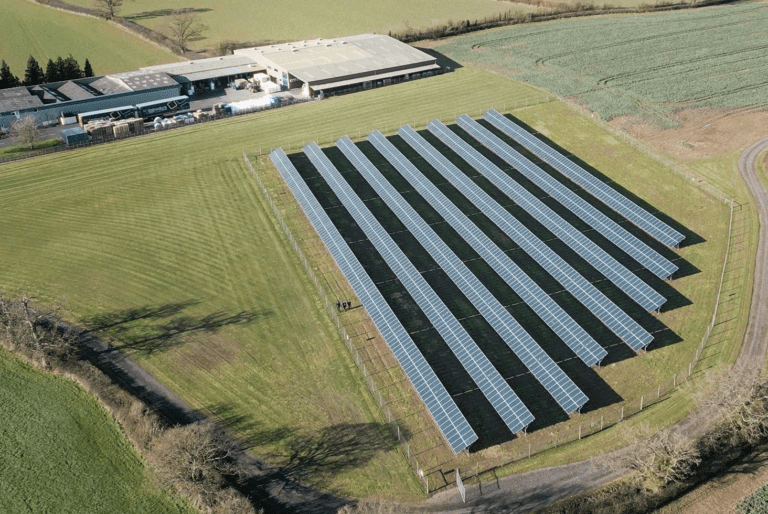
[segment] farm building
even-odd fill
[[[142,72],[131,72],[105,76],[80,79],[34,86],[24,86],[0,91],[0,126],[9,126],[12,121],[19,117],[29,114],[34,114],[42,125],[57,124],[61,117],[72,119],[78,114],[86,112],[111,109],[175,97],[179,96],[181,85],[167,74],[159,72],[146,73]]]
[[[234,55],[248,57],[263,67],[273,80],[284,88],[303,88],[306,94],[327,93],[361,86],[370,87],[374,81],[389,81],[434,73],[441,68],[436,62],[436,58],[388,36],[372,34],[363,34],[354,36],[331,39],[321,39],[248,48],[235,50]]]
[[[262,72],[266,69],[247,56],[237,55],[226,56],[153,66],[140,69],[138,73],[144,73],[161,72],[169,75],[184,88],[184,95],[194,96],[197,92],[222,88],[237,79],[249,78],[255,73]]]

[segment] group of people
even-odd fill
[[[341,302],[337,301],[336,303],[337,309],[340,313],[343,310],[349,310],[351,307],[351,301],[345,301]]]

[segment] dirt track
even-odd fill
[[[437,494],[419,505],[420,510],[431,512],[471,513],[484,512],[504,513],[509,512],[522,513],[534,511],[569,496],[610,482],[621,475],[604,468],[594,468],[589,460],[505,477],[495,482],[467,488],[467,503],[462,503],[456,490],[452,489]],[[739,169],[753,195],[759,213],[760,227],[750,318],[736,368],[743,364],[752,371],[760,371],[764,365],[768,343],[768,283],[766,279],[766,262],[768,258],[768,193],[756,172],[757,156],[768,147],[768,138],[752,145],[743,152],[738,163]],[[90,359],[111,376],[125,385],[131,392],[149,403],[173,422],[182,424],[200,420],[201,416],[148,373],[119,351],[108,348],[96,338],[86,337],[83,342],[90,352]],[[348,500],[318,491],[291,480],[278,471],[252,457],[245,464],[251,472],[247,492],[260,499],[270,512],[285,512],[333,513]]]
[[[738,162],[739,170],[751,192],[757,209],[759,222],[759,233],[753,284],[752,302],[750,308],[750,316],[744,340],[736,366],[751,367],[756,367],[756,372],[762,370],[765,360],[768,343],[768,283],[766,275],[766,266],[768,259],[768,192],[759,176],[757,158],[762,151],[768,148],[768,137],[748,147],[741,155]]]

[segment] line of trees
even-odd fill
[[[42,84],[90,77],[94,76],[93,68],[87,57],[82,68],[77,60],[71,54],[65,58],[59,56],[56,60],[48,59],[45,70],[31,54],[29,58],[23,80],[19,80],[18,76],[14,75],[4,59],[0,65],[0,89],[12,88],[22,86],[32,86]]]

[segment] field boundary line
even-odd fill
[[[648,144],[636,138],[627,132],[615,127],[598,116],[593,118],[594,113],[570,100],[560,96],[556,96],[557,100],[571,109],[578,112],[591,121],[597,124],[610,133],[649,157],[658,163],[684,179],[686,183],[692,182],[692,184],[709,195],[721,201],[727,202],[732,201],[729,196],[684,165],[675,163]]]
[[[273,202],[266,188],[245,152],[243,150],[243,158],[247,168],[255,179],[272,212],[276,218],[284,234],[288,239],[296,254],[320,296],[333,323],[336,327],[338,333],[350,353],[353,360],[361,372],[374,400],[378,403],[382,413],[404,452],[407,459],[418,479],[423,483],[428,494],[430,490],[428,477],[420,466],[416,457],[405,438],[404,433],[394,419],[391,412],[385,403],[381,394],[370,375],[361,356],[351,343],[350,339],[339,318],[334,311],[333,303],[329,301],[326,293],[306,259],[297,241],[292,234]]]

